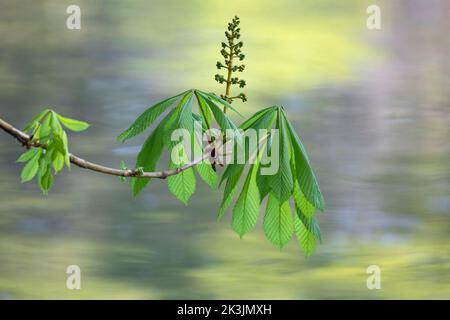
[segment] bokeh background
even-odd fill
[[[93,123],[89,131],[70,135],[72,152],[88,159],[116,167],[122,159],[132,164],[142,138],[120,146],[114,139],[139,114],[154,102],[192,87],[221,93],[223,88],[213,81],[225,24],[237,13],[241,18],[247,70],[242,74],[248,85],[245,89],[250,101],[235,105],[247,117],[262,107],[283,103],[305,144],[327,202],[327,210],[319,218],[325,240],[312,257],[305,258],[293,239],[281,252],[266,240],[260,225],[241,240],[230,228],[230,214],[221,222],[215,221],[221,195],[201,183],[187,208],[168,193],[165,181],[153,181],[141,197],[133,200],[127,185],[114,178],[75,168],[58,176],[50,196],[42,196],[35,183],[19,184],[20,165],[15,162],[22,150],[12,138],[0,132],[0,299],[44,298],[139,298],[160,299],[175,298],[278,299],[359,298],[363,299],[450,298],[450,189],[449,140],[450,2],[445,0],[360,0],[198,1],[0,0],[0,117],[20,127],[42,108],[51,107],[64,115]],[[382,6],[382,31],[369,31],[366,27],[366,7],[372,3]],[[82,30],[74,31],[66,29],[66,7],[72,3],[82,7]],[[67,291],[65,268],[74,263],[82,269],[82,290]],[[373,264],[380,265],[382,290],[368,290],[366,268]]]

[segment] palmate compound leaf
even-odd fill
[[[225,214],[226,210],[233,200],[240,178],[245,168],[245,164],[239,163],[238,158],[236,154],[238,150],[236,146],[233,159],[233,163],[227,166],[222,176],[220,184],[227,180],[224,191],[224,195],[220,207],[218,216],[219,220]],[[271,128],[276,117],[275,109],[271,107],[263,110],[259,112],[242,124],[239,128],[242,130],[248,130],[250,127],[255,130],[262,129],[267,129]],[[251,152],[247,144],[245,144],[246,137],[245,134],[242,138],[242,142],[245,147],[246,154],[250,154]],[[261,182],[258,178],[262,176],[259,169],[257,171],[257,184],[259,189],[265,186],[258,183]],[[260,197],[261,202],[263,197]],[[248,160],[249,156],[246,157]]]
[[[177,106],[168,113],[161,121],[145,141],[137,157],[136,168],[141,168],[145,171],[154,171],[163,152],[167,148],[172,147],[176,144],[171,142],[170,138],[173,130],[179,128],[180,123],[186,123],[186,109],[191,110],[191,105],[192,91],[185,92]],[[150,181],[150,179],[136,177],[131,179],[130,183],[133,196],[137,196],[145,187]],[[171,99],[177,97],[177,99],[180,95],[170,98]],[[141,115],[138,119],[142,117]]]
[[[147,139],[137,157],[136,168],[141,168],[145,171],[154,171],[161,156],[166,148],[170,152],[180,141],[171,141],[171,135],[174,129],[185,129],[193,136],[195,135],[194,128],[195,121],[201,121],[201,126],[203,131],[211,128],[214,119],[223,131],[227,129],[235,129],[236,127],[232,121],[225,115],[220,106],[224,106],[228,103],[215,96],[196,89],[192,89],[156,104],[141,114],[133,124],[118,137],[118,140],[124,141],[137,135],[145,130],[177,100],[181,98],[179,103],[163,118]],[[217,184],[217,176],[210,164],[205,163],[201,163],[195,166],[195,170],[199,173],[200,177],[212,188],[216,188]],[[150,179],[137,177],[131,179],[131,187],[134,196],[137,196],[150,181]],[[196,99],[200,113],[198,115],[193,111],[192,100]],[[182,197],[181,201],[185,202],[185,197]],[[188,151],[187,155],[192,155]],[[191,145],[196,148],[194,143]]]
[[[267,148],[269,153],[278,152],[279,160],[279,169],[274,175],[262,175],[261,170],[257,170],[256,181],[253,185],[259,190],[258,196],[254,196],[255,192],[249,194],[252,200],[258,199],[262,201],[269,193],[269,197],[264,220],[264,230],[269,241],[281,248],[291,239],[294,230],[306,255],[310,255],[314,251],[317,241],[321,239],[320,229],[314,216],[315,205],[311,204],[302,191],[298,176],[306,175],[297,171],[304,169],[296,160],[299,156],[295,146],[299,144],[295,132],[285,116],[283,108],[275,106],[260,111],[241,125],[244,130],[253,129],[271,129],[276,118],[276,128],[279,129],[278,135],[270,135],[267,140]],[[222,202],[219,213],[219,218],[223,215],[227,206],[231,203],[244,167],[243,165],[229,164],[222,177],[221,181],[227,181]],[[235,229],[241,235],[253,227],[258,215],[255,210],[251,210],[247,220],[246,229]],[[250,173],[239,197],[240,199],[248,197],[247,190]],[[293,218],[288,202],[290,198],[294,198],[295,212]],[[273,139],[279,139],[279,149],[272,149]],[[318,183],[310,181],[304,178],[305,185],[313,185]],[[314,176],[309,165],[308,168],[312,174],[308,176]],[[306,154],[303,147],[302,157]]]
[[[43,193],[47,194],[53,184],[53,175],[62,170],[65,164],[70,170],[70,155],[68,147],[68,142],[67,133],[64,131],[63,126],[73,131],[81,131],[88,128],[89,124],[85,122],[64,117],[50,109],[46,109],[33,118],[24,130],[30,133],[33,142],[37,142],[45,146],[45,148],[35,147],[27,151],[19,157],[18,162],[26,162],[21,174],[22,182],[26,182],[31,180],[36,177],[37,182]]]

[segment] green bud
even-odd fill
[[[244,102],[248,101],[247,100],[247,96],[243,93],[240,93],[238,97],[239,98]]]
[[[215,80],[220,83],[223,84],[221,83],[225,82],[225,79],[222,75],[216,74],[215,76]]]

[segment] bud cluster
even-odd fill
[[[245,94],[241,93],[234,97],[230,97],[230,91],[231,85],[239,85],[240,89],[246,87],[246,81],[237,77],[232,77],[232,72],[243,72],[245,68],[245,64],[237,65],[232,64],[235,58],[242,62],[245,58],[245,56],[242,52],[243,42],[239,41],[240,37],[240,29],[239,27],[240,21],[239,17],[235,16],[232,21],[228,24],[228,28],[225,32],[225,37],[227,38],[227,42],[222,42],[220,52],[224,59],[224,62],[217,61],[216,65],[217,69],[227,69],[227,77],[220,74],[215,74],[215,80],[221,84],[226,83],[226,93],[222,97],[231,103],[235,98],[241,99],[244,103],[247,99]]]

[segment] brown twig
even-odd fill
[[[70,160],[71,163],[81,168],[105,174],[123,177],[155,178],[164,179],[170,176],[178,174],[210,158],[210,154],[213,147],[209,145],[205,148],[203,156],[178,168],[156,172],[144,172],[140,173],[137,169],[127,169],[125,170],[108,167],[94,163],[88,161],[73,154],[69,154]],[[37,142],[32,141],[29,135],[13,126],[0,118],[0,128],[20,142],[25,148],[46,148],[46,146]]]

